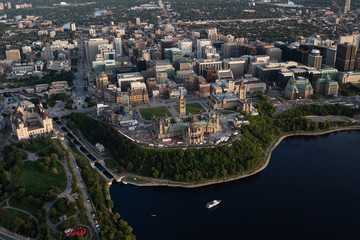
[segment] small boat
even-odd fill
[[[126,185],[127,184],[129,184],[125,181],[122,181],[122,183]]]
[[[206,208],[209,209],[210,209],[220,204],[221,200],[214,200],[206,204]]]
[[[151,214],[151,217],[156,217],[156,214]]]

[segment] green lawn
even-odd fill
[[[35,216],[37,216],[38,211],[41,210],[41,207],[31,204],[25,204],[21,202],[22,201],[16,198],[17,197],[12,197],[9,201],[9,205],[12,207],[21,209],[26,211],[30,213]]]
[[[202,104],[196,103],[189,103],[191,104],[186,104],[186,112],[187,116],[189,114],[195,114],[199,113],[199,111],[205,112],[205,109],[200,105]],[[175,105],[173,106],[175,110],[179,113],[179,109],[180,107],[179,105]]]
[[[105,159],[104,161],[107,167],[107,168],[112,169],[117,167],[117,164],[113,161],[115,160],[109,159]]]
[[[5,213],[4,214],[0,216],[0,226],[5,227],[3,228],[9,229],[11,221],[17,217],[24,219],[28,217],[29,215],[20,211],[13,209],[4,209]]]
[[[36,153],[41,151],[48,147],[49,147],[49,145],[43,141],[38,141],[34,143],[29,144],[23,149],[25,150],[32,153]]]
[[[163,107],[146,108],[139,109],[139,111],[143,119],[147,120],[151,120],[153,114],[154,114],[158,117],[163,117],[165,113],[170,117],[172,116],[172,115],[166,107],[162,106]]]
[[[26,195],[40,196],[44,193],[48,191],[52,187],[59,187],[63,191],[66,189],[67,179],[64,168],[61,164],[57,163],[58,175],[51,172],[43,172],[39,166],[39,161],[31,162],[33,161],[26,161],[24,166],[18,174],[11,174],[11,184],[18,183],[25,183]]]

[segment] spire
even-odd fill
[[[180,92],[180,99],[183,99],[184,97],[183,87],[181,87]]]
[[[240,86],[243,87],[244,87],[244,77],[242,75],[241,82]]]

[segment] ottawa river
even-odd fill
[[[232,182],[192,189],[188,189],[164,187],[142,187],[114,184],[109,191],[114,202],[114,208],[129,225],[134,228],[134,232],[139,240],[201,240],[216,239],[220,240],[261,239],[360,239],[359,225],[360,221],[360,131],[343,131],[320,136],[300,136],[290,137],[283,140],[273,152],[268,167],[260,173],[248,178]],[[205,208],[206,203],[214,199],[222,199],[221,204],[210,211]],[[151,217],[152,213],[156,213],[156,217]]]

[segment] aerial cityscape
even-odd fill
[[[44,239],[151,240],[214,239],[358,239],[357,224],[360,215],[358,205],[360,194],[355,188],[360,184],[359,166],[360,121],[360,0],[169,0],[165,1],[133,0],[6,0],[0,4],[0,239],[8,240]]]

